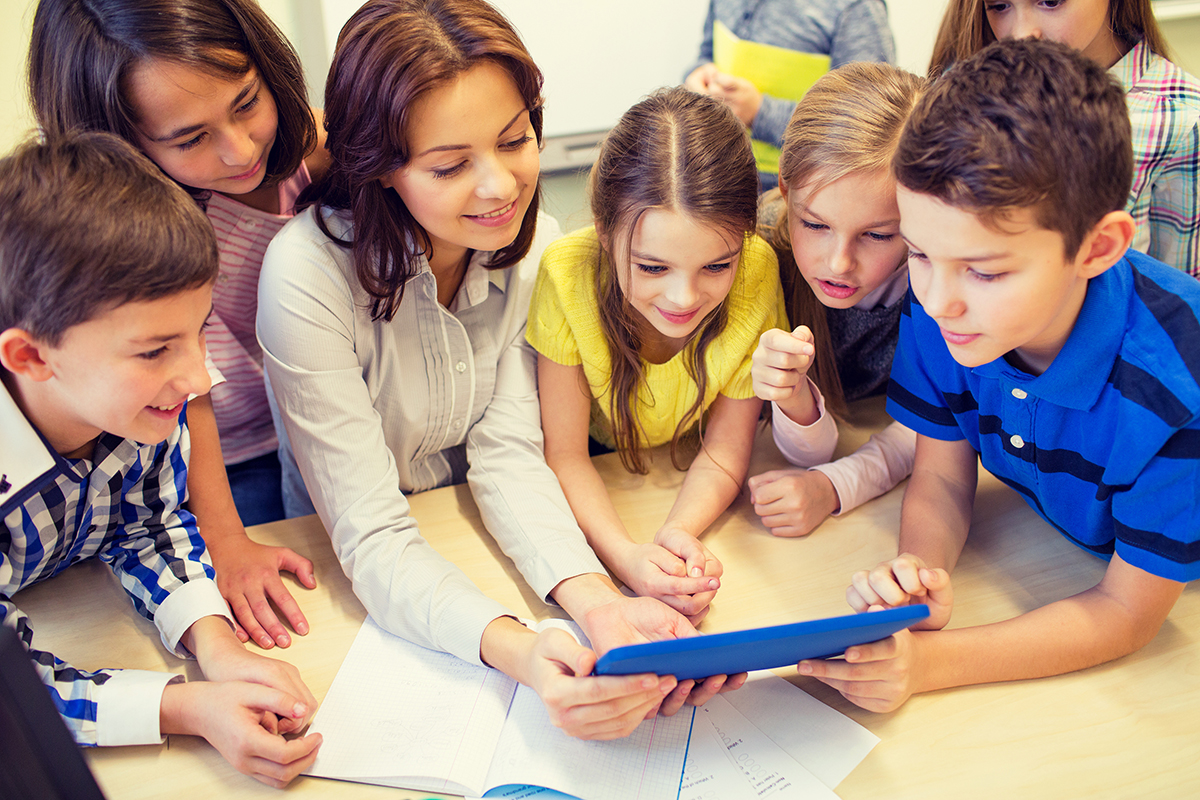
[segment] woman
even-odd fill
[[[693,690],[690,683],[646,676],[618,679],[586,678],[596,656],[554,629],[535,636],[425,543],[403,495],[467,479],[485,524],[537,593],[561,603],[599,648],[695,633],[685,619],[655,600],[621,597],[588,547],[542,454],[533,352],[523,340],[529,299],[541,249],[558,232],[552,221],[537,214],[542,77],[507,20],[481,0],[374,0],[358,11],[342,30],[327,84],[325,115],[331,166],[300,200],[312,204],[280,233],[267,254],[260,285],[258,332],[282,430],[286,501],[292,514],[304,510],[305,485],[359,598],[382,627],[418,643],[498,668],[539,691],[557,725],[582,738],[623,737],[657,707],[673,714]],[[725,683],[721,675],[697,687],[691,701],[702,702]]]

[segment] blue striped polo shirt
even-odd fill
[[[1075,544],[1107,559],[1115,551],[1126,561],[1156,575],[1182,582],[1200,576],[1200,282],[1141,253],[1130,250],[1120,262],[1090,282],[1084,304],[1068,341],[1045,373],[1034,377],[1000,359],[975,368],[963,367],[952,358],[935,322],[925,312],[910,290],[904,302],[899,339],[888,392],[888,410],[895,419],[932,439],[968,441],[980,455],[983,466],[1022,495],[1041,516]]]

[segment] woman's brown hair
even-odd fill
[[[136,145],[137,119],[126,97],[126,84],[133,69],[150,58],[176,63],[222,79],[237,79],[254,67],[274,99],[278,116],[277,136],[267,160],[263,185],[274,185],[291,176],[316,144],[316,125],[306,97],[302,68],[293,48],[254,0],[40,0],[35,14],[27,63],[30,99],[39,125],[49,137],[72,131],[101,131],[113,133]],[[193,195],[203,194],[190,186]]]
[[[997,39],[986,18],[985,0],[950,0],[943,17],[935,43],[928,74],[932,78],[938,77],[955,62],[968,58]],[[1165,58],[1170,58],[1166,42],[1154,16],[1151,0],[1108,0],[1108,19],[1110,28],[1119,39],[1130,46],[1139,41],[1144,41],[1151,51]]]
[[[740,238],[755,230],[757,218],[757,172],[748,134],[732,112],[717,100],[677,87],[658,91],[628,110],[604,141],[589,180],[590,203],[597,230],[603,233],[608,245],[601,252],[595,280],[602,330],[608,345],[612,364],[610,413],[614,438],[624,466],[630,471],[644,474],[643,439],[636,412],[637,394],[644,377],[640,315],[628,301],[619,285],[617,270],[631,271],[629,252],[634,230],[641,216],[651,208],[672,211]],[[709,344],[722,333],[728,318],[724,301],[699,324],[684,347],[686,368],[699,389],[696,401],[676,426],[671,445],[672,464],[682,470],[678,449],[680,438],[695,421],[703,424],[703,402],[707,387],[705,356]]]
[[[299,206],[317,205],[316,223],[331,240],[353,250],[359,283],[372,297],[371,313],[374,320],[392,320],[400,305],[407,281],[419,271],[421,255],[432,250],[428,234],[413,217],[397,193],[385,187],[380,179],[406,166],[412,157],[406,138],[414,101],[485,61],[501,66],[511,77],[528,110],[539,145],[542,137],[542,76],[512,25],[494,8],[481,0],[370,0],[354,14],[341,30],[326,86],[324,115],[331,162],[325,177],[301,194]],[[535,193],[514,242],[493,254],[488,269],[508,268],[526,256],[534,238],[540,191]],[[332,235],[321,209],[349,210],[353,220],[353,242]]]
[[[888,64],[857,62],[840,67],[819,79],[798,104],[785,131],[780,161],[780,183],[792,193],[803,192],[808,195],[852,173],[875,173],[888,171],[907,117],[928,85],[928,80]],[[778,204],[782,209],[776,222],[760,231],[777,251],[790,324],[809,326],[816,344],[816,355],[808,374],[823,394],[828,411],[836,416],[844,416],[846,405],[829,332],[825,307],[798,273],[790,235],[788,207],[776,190],[764,197],[764,205]]]

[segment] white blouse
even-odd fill
[[[289,512],[304,511],[304,487],[331,537],[334,549],[361,602],[385,630],[477,664],[482,631],[492,620],[511,612],[483,595],[459,569],[437,554],[421,535],[404,494],[467,480],[485,525],[539,596],[545,598],[561,580],[603,569],[579,528],[555,476],[545,462],[536,381],[536,354],[524,339],[529,302],[542,250],[560,233],[554,220],[542,214],[529,256],[512,268],[494,271],[483,269],[491,253],[474,254],[450,310],[438,304],[436,281],[426,262],[408,283],[401,305],[390,323],[370,320],[370,298],[356,279],[353,254],[321,233],[311,207],[285,225],[267,250],[260,281],[257,331],[272,392]],[[339,239],[353,238],[348,214],[325,211],[328,227]]]

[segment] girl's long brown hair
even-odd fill
[[[747,131],[728,108],[712,98],[677,87],[656,92],[627,111],[605,140],[589,180],[590,205],[597,230],[606,233],[607,248],[602,248],[595,281],[602,330],[608,345],[612,365],[610,414],[615,442],[625,468],[644,475],[643,438],[636,408],[638,388],[644,380],[644,367],[639,351],[642,345],[640,314],[630,304],[619,286],[618,269],[630,275],[630,246],[637,223],[646,210],[661,209],[678,213],[740,238],[755,230],[757,218],[757,173]],[[678,450],[680,438],[696,422],[703,424],[703,405],[708,379],[704,358],[708,347],[724,330],[728,318],[724,301],[700,323],[685,346],[686,368],[698,387],[698,398],[677,425],[671,443],[672,464],[683,470]]]
[[[326,86],[324,117],[331,163],[325,177],[304,191],[297,206],[318,205],[316,219],[321,229],[333,242],[353,250],[359,283],[372,297],[371,313],[374,320],[391,320],[399,308],[407,281],[419,271],[421,255],[432,248],[427,234],[407,209],[397,193],[383,186],[380,179],[407,165],[412,157],[406,140],[411,108],[418,97],[486,61],[501,66],[512,78],[525,103],[539,146],[542,138],[542,76],[512,25],[494,8],[481,0],[370,0],[354,14],[341,30]],[[540,191],[535,194],[514,243],[498,251],[487,266],[490,270],[510,267],[528,254],[534,236]],[[321,212],[323,208],[350,210],[353,220],[353,242],[332,235]]]
[[[115,134],[136,145],[137,121],[125,95],[130,71],[149,58],[176,63],[225,80],[240,78],[254,67],[275,101],[278,118],[277,136],[267,160],[263,186],[275,185],[295,173],[304,157],[316,147],[316,125],[308,103],[301,64],[293,48],[254,0],[40,0],[35,14],[27,63],[30,99],[39,125],[49,138],[69,131],[103,131]],[[208,196],[191,187],[192,195]]]
[[[780,161],[780,182],[792,192],[811,193],[852,173],[872,173],[888,170],[906,120],[929,81],[888,64],[857,62],[840,67],[819,79],[798,104],[785,132]],[[825,306],[818,300],[808,283],[800,278],[792,247],[787,205],[775,190],[764,198],[764,204],[778,203],[783,208],[776,222],[760,232],[776,249],[790,322],[794,326],[807,325],[815,336],[816,356],[808,374],[823,394],[828,412],[838,417],[845,415],[846,405],[828,327]]]
[[[968,58],[996,39],[986,17],[984,0],[950,0],[943,17],[935,43],[928,74],[932,78],[938,77],[955,62]],[[1166,42],[1154,16],[1151,0],[1108,0],[1108,16],[1109,26],[1119,39],[1131,46],[1139,40],[1144,41],[1151,51],[1165,58],[1170,58]]]

